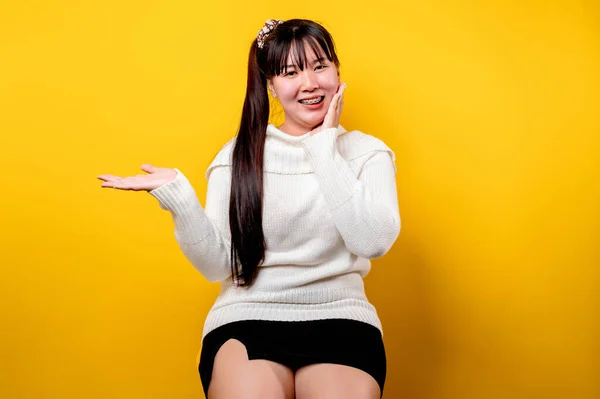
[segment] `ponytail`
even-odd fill
[[[258,47],[255,39],[249,53],[248,66],[247,89],[239,129],[233,150],[229,218],[231,233],[231,251],[230,256],[233,281],[242,286],[249,286],[255,279],[259,265],[264,261],[266,245],[262,225],[263,195],[263,166],[264,150],[269,114],[269,102],[265,74],[260,70],[257,58]]]

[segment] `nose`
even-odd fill
[[[301,89],[304,91],[312,91],[318,88],[318,83],[316,78],[315,73],[307,68],[304,69],[302,76],[302,85]]]

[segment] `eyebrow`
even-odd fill
[[[321,63],[328,58],[324,57],[318,57],[313,63],[313,65],[319,63]],[[286,69],[293,68],[296,66],[294,65],[285,65],[284,68]]]

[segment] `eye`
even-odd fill
[[[290,71],[283,76],[293,76],[291,75],[297,73],[294,71]]]
[[[322,69],[326,68],[326,65],[320,65],[316,67],[318,68],[316,69],[322,68]]]

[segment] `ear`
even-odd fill
[[[267,87],[268,89],[271,93],[274,98],[277,98],[277,96],[275,92],[274,87],[271,80],[268,80],[267,83]]]

